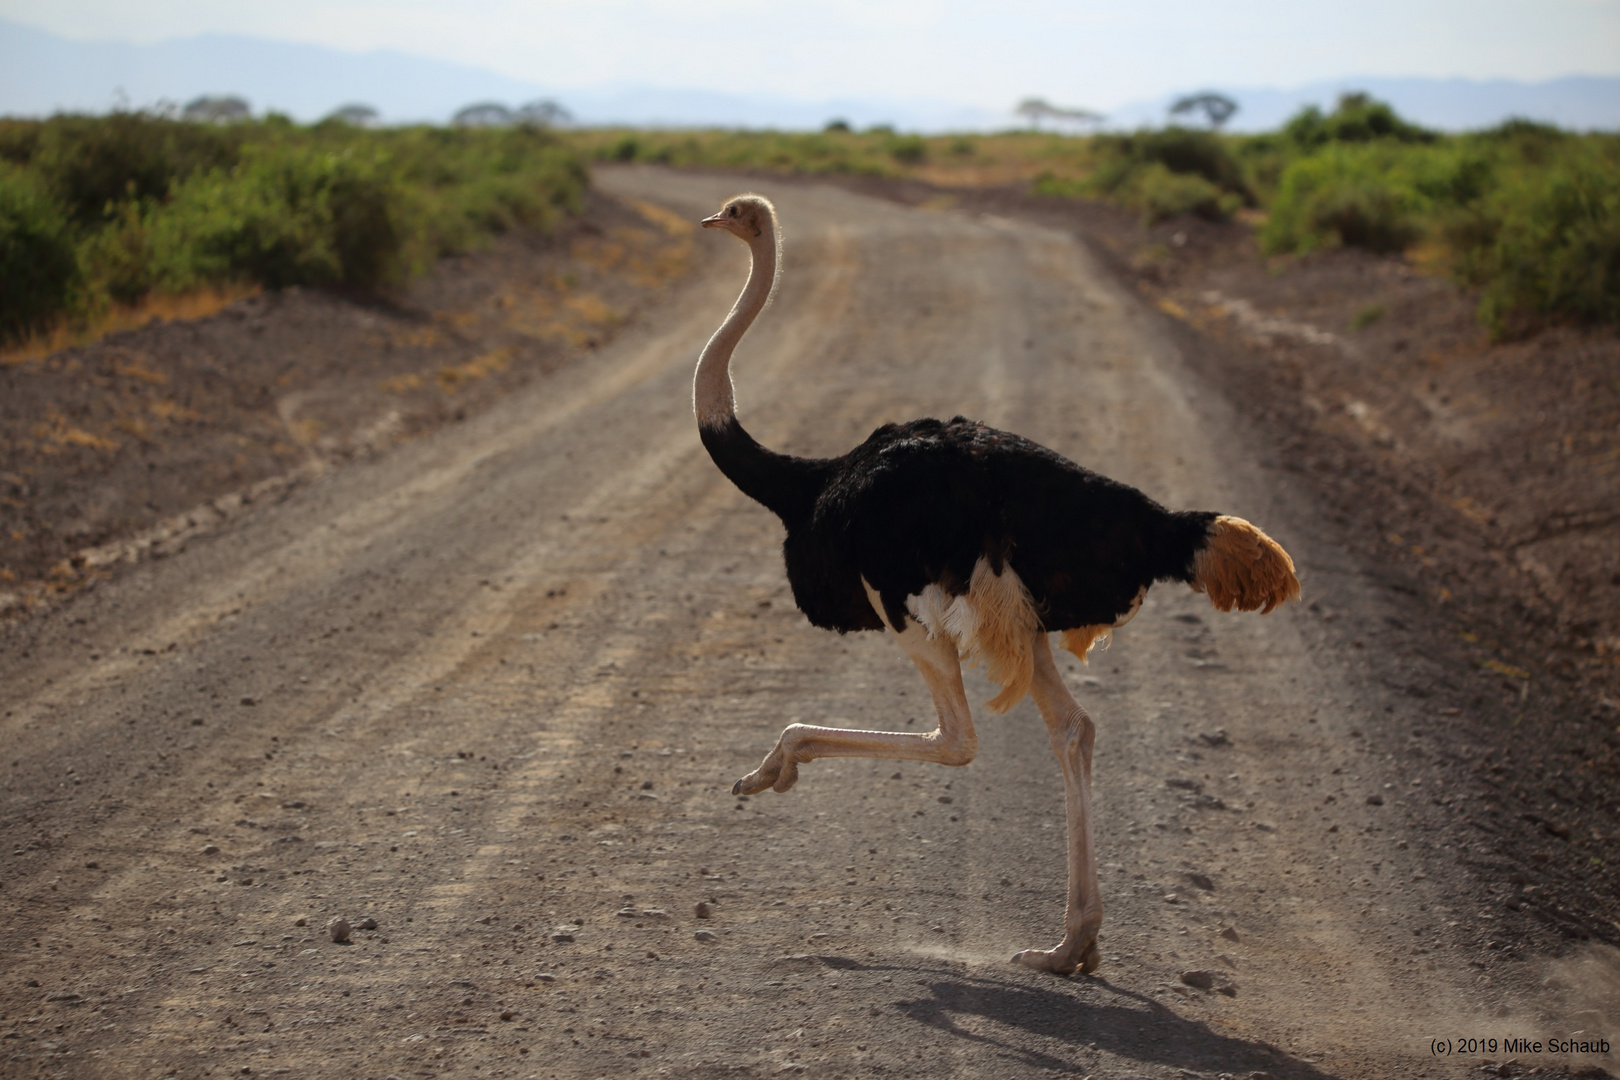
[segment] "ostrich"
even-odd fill
[[[733,350],[773,293],[780,257],[774,205],[759,194],[735,195],[701,225],[729,231],[750,246],[750,274],[739,299],[700,355],[694,378],[694,407],[702,442],[723,474],[785,524],[784,563],[795,601],[813,625],[841,632],[887,629],[917,667],[930,691],[939,724],[927,735],[790,724],[758,768],[735,783],[734,795],[790,789],[802,764],[823,757],[889,758],[962,766],[975,758],[977,740],[961,674],[961,660],[980,660],[1001,691],[986,704],[1003,713],[1029,693],[1037,704],[1065,778],[1068,878],[1063,940],[1053,949],[1025,949],[1012,959],[1029,967],[1064,975],[1096,970],[1102,914],[1090,806],[1094,724],[1061,681],[1047,634],[1060,632],[1060,645],[1084,661],[1090,648],[1133,617],[1153,581],[1178,580],[1207,595],[1218,610],[1268,611],[1300,594],[1291,558],[1275,541],[1243,519],[1206,512],[1170,512],[1132,487],[1104,478],[1031,441],[960,417],[884,425],[842,458],[811,459],[779,454],[756,443],[737,420],[729,368]]]

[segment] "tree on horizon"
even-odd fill
[[[181,113],[181,119],[197,122],[229,123],[247,119],[252,115],[248,100],[236,95],[201,95],[185,105]]]
[[[1078,126],[1098,124],[1106,119],[1106,115],[1081,107],[1064,107],[1055,105],[1040,97],[1030,97],[1022,100],[1014,109],[1015,114],[1030,121],[1032,127],[1039,129],[1042,120],[1050,120],[1060,123],[1069,123]]]
[[[1196,94],[1183,96],[1173,103],[1169,110],[1170,116],[1182,116],[1197,112],[1202,112],[1211,129],[1220,129],[1239,109],[1238,103],[1225,95],[1212,91],[1206,91]]]

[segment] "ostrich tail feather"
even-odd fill
[[[1222,611],[1260,611],[1268,613],[1284,602],[1300,599],[1301,590],[1293,561],[1285,550],[1256,526],[1240,518],[1220,515],[1211,525],[1208,537],[1194,558],[1193,588],[1208,595],[1213,606]]]

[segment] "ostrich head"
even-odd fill
[[[774,234],[776,225],[775,209],[769,200],[762,196],[750,193],[734,196],[726,202],[718,213],[702,220],[701,224],[706,228],[713,227],[724,228],[745,241],[752,242],[769,232]]]

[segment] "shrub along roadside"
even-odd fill
[[[16,167],[0,161],[0,341],[9,333],[18,335],[43,328],[54,313],[73,303],[79,286],[79,274],[68,218],[64,208],[43,189],[36,179]]]
[[[167,202],[129,208],[123,220],[102,231],[102,246],[89,249],[104,258],[92,261],[104,267],[127,252],[129,256],[104,283],[114,298],[128,302],[154,290],[176,294],[220,281],[245,279],[271,289],[301,284],[374,288],[402,280],[407,269],[402,259],[402,194],[382,166],[350,156],[296,148],[267,154],[252,150],[233,171],[211,170],[176,184]],[[109,244],[117,255],[104,253]]]
[[[280,118],[222,128],[136,114],[102,117],[64,116],[41,122],[0,121],[0,341],[13,340],[67,319],[90,322],[111,304],[133,304],[148,296],[245,283],[271,288],[310,284],[372,290],[402,282],[441,256],[469,249],[494,234],[521,227],[546,229],[579,207],[588,178],[582,158],[546,131],[530,128],[492,130],[412,128],[370,132],[334,122],[302,128]]]
[[[1480,319],[1498,335],[1510,334],[1532,323],[1536,316],[1566,314],[1620,324],[1620,154],[1612,143],[1607,146],[1580,145],[1547,169],[1525,170],[1459,210],[1444,223],[1442,232],[1454,256],[1454,270],[1459,279],[1481,289]]]
[[[1330,146],[1290,164],[1282,173],[1266,224],[1259,235],[1262,246],[1269,253],[1302,253],[1343,244],[1383,254],[1402,252],[1421,237],[1420,217],[1431,205],[1404,166],[1410,164],[1405,151],[1385,146]]]
[[[1395,254],[1422,243],[1459,282],[1480,290],[1479,320],[1498,337],[1520,332],[1549,317],[1570,316],[1612,323],[1620,322],[1620,138],[1607,135],[1577,136],[1516,122],[1493,130],[1405,146],[1392,140],[1330,145],[1296,159],[1283,170],[1260,241],[1273,254],[1303,253],[1339,244]]]
[[[1521,120],[1469,135],[1440,136],[1404,121],[1382,103],[1350,94],[1329,114],[1305,109],[1276,133],[1242,136],[1178,128],[1085,138],[1027,131],[975,137],[898,135],[885,127],[856,132],[834,126],[819,133],[587,130],[560,137],[540,129],[357,129],[335,121],[302,128],[280,118],[221,127],[135,114],[0,122],[0,343],[70,320],[91,321],[113,304],[133,304],[152,294],[245,284],[276,287],[303,283],[374,290],[403,281],[436,259],[516,227],[544,228],[579,205],[586,182],[585,159],[826,174],[917,176],[940,184],[1033,181],[1036,191],[1057,196],[1105,198],[1136,210],[1150,224],[1187,213],[1218,221],[1247,206],[1268,214],[1259,238],[1267,253],[1292,256],[1342,244],[1390,254],[1419,247],[1429,259],[1481,294],[1480,319],[1500,336],[1564,315],[1620,323],[1620,135],[1577,135]]]
[[[1243,205],[1252,205],[1254,199],[1240,166],[1222,139],[1213,133],[1172,126],[1161,130],[1097,136],[1094,141],[1098,163],[1088,183],[1093,190],[1141,211],[1148,225],[1186,212],[1211,220],[1224,220]]]
[[[1028,131],[979,136],[899,137],[885,128],[856,133],[841,124],[815,134],[730,131],[581,131],[568,136],[581,153],[599,160],[656,162],[679,166],[760,169],[790,173],[913,176],[941,184],[1030,182],[1037,193],[1061,197],[1098,197],[1130,207],[1150,225],[1185,213],[1220,221],[1247,207],[1265,212],[1259,243],[1271,255],[1300,255],[1341,245],[1389,255],[1420,249],[1425,261],[1480,292],[1479,319],[1498,337],[1550,318],[1571,317],[1620,323],[1620,135],[1571,133],[1531,122],[1514,120],[1484,132],[1448,136],[1422,129],[1366,95],[1348,94],[1328,113],[1308,107],[1275,132],[1240,136],[1178,127],[1080,138]]]

